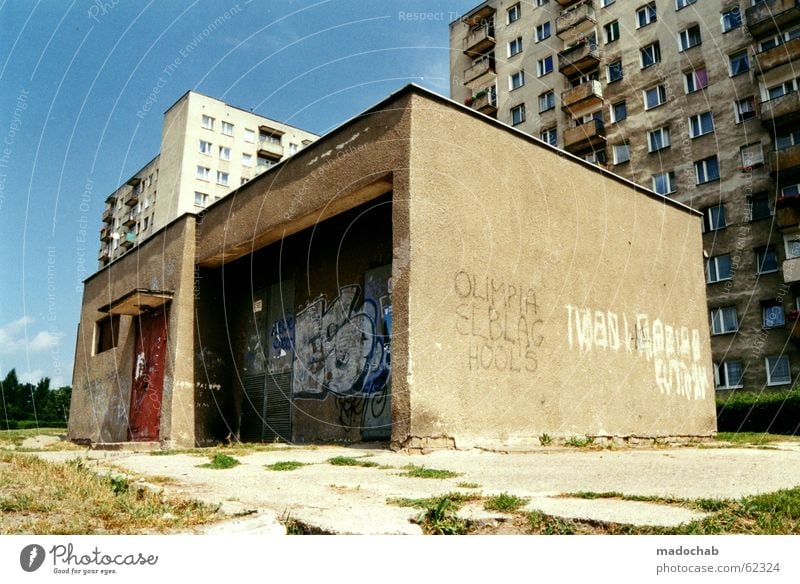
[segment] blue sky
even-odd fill
[[[100,217],[106,196],[158,152],[163,112],[187,90],[194,89],[240,107],[322,134],[411,81],[445,95],[449,93],[448,22],[477,4],[477,0],[415,0],[391,1],[345,0],[150,0],[0,0],[0,305],[0,376],[14,367],[22,380],[34,381],[46,375],[57,385],[70,383],[83,280],[96,270]],[[145,112],[146,100],[159,84],[153,107]]]

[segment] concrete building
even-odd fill
[[[190,90],[164,113],[160,153],[109,196],[103,213],[98,260],[101,267],[121,256],[173,219],[187,212],[198,212],[283,159],[294,154],[315,139],[316,135],[227,104],[217,99]]]
[[[445,98],[410,85],[209,206],[203,214],[184,213],[159,229],[136,250],[103,268],[86,281],[77,342],[69,432],[72,440],[95,442],[151,441],[169,445],[205,445],[231,436],[250,441],[282,439],[295,442],[385,440],[409,449],[532,446],[544,432],[558,440],[581,434],[607,439],[711,436],[716,426],[699,213]]]
[[[800,42],[800,8],[794,0],[761,0],[745,5],[733,0],[657,0],[634,3],[611,0],[488,0],[450,25],[452,98],[703,212],[709,311],[717,390],[788,388],[800,373],[800,355],[793,331],[800,305],[797,232],[796,219],[781,220],[783,199],[798,195],[800,108],[797,74]]]

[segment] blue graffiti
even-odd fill
[[[271,328],[270,335],[272,342],[272,347],[276,352],[281,351],[287,352],[291,350],[294,344],[295,323],[294,318],[291,314],[286,314],[281,318],[274,322]]]

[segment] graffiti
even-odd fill
[[[538,367],[536,349],[542,345],[544,338],[540,331],[545,322],[538,317],[539,311],[535,292],[531,287],[504,282],[487,277],[480,278],[463,270],[456,273],[454,280],[454,290],[460,302],[456,309],[456,330],[460,334],[471,338],[467,358],[470,370],[520,371],[535,372]]]
[[[294,336],[295,326],[294,317],[290,314],[286,314],[282,317],[274,322],[270,330],[271,348],[270,354],[274,357],[282,357],[292,350],[294,342]]]
[[[594,310],[566,304],[567,314],[567,338],[569,346],[585,354],[594,351],[606,351],[621,352],[653,363],[656,386],[662,394],[682,396],[688,399],[704,399],[709,386],[707,367],[703,365],[699,330],[672,326],[659,319],[651,320],[647,314],[638,313],[630,320],[626,314],[621,315],[607,310]]]
[[[323,298],[319,298],[297,314],[295,322],[295,358],[293,364],[293,394],[305,397],[323,397],[327,391],[340,396],[361,395],[365,380],[376,378],[380,375],[384,356],[383,344],[376,332],[376,322],[379,316],[378,306],[374,300],[366,299],[359,305],[357,301],[360,291],[358,284],[341,287],[339,296],[327,306]]]

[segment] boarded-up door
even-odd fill
[[[159,432],[163,387],[167,332],[167,313],[166,309],[157,313],[134,317],[134,325],[136,329],[136,339],[134,355],[128,437],[131,441],[159,441]]]

